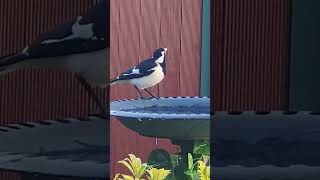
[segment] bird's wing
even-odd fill
[[[109,39],[109,10],[109,0],[104,0],[92,8],[81,14],[81,15],[54,27],[53,29],[42,34],[36,39],[32,43],[28,48],[26,52],[29,56],[29,58],[50,57],[61,56],[80,53],[90,52],[99,50],[104,49],[110,46]]]
[[[154,67],[158,66],[157,65],[154,61],[153,59],[148,59],[131,68],[120,74],[116,79],[117,80],[128,80],[132,79],[139,78],[146,76],[154,72]]]

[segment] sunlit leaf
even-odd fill
[[[193,158],[191,154],[189,152],[188,155],[188,169],[192,169],[193,165]]]
[[[124,165],[129,169],[132,174],[134,178],[135,179],[139,179],[145,172],[147,167],[147,163],[143,163],[142,165],[141,159],[136,157],[136,156],[132,154],[128,154],[129,156],[129,158],[125,158],[124,160],[118,161],[119,164],[123,164]],[[124,179],[129,177],[122,175]]]
[[[123,175],[121,176],[125,179],[123,180],[135,180],[135,178],[131,176],[127,175]]]
[[[148,175],[149,173],[148,180],[163,180],[170,174],[170,170],[165,170],[164,168],[158,169],[154,168],[152,168],[148,170],[147,169]]]

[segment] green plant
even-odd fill
[[[188,167],[187,171],[184,172],[185,174],[189,176],[192,180],[196,178],[194,177],[197,177],[197,173],[196,175],[197,171],[195,169],[195,164],[192,156],[189,152],[188,155]]]
[[[182,154],[178,155],[174,154],[170,154],[162,149],[156,149],[149,155],[148,164],[158,168],[162,168],[171,169],[171,172],[168,179],[171,180],[206,180],[210,178],[210,166],[208,166],[210,159],[210,147],[209,140],[197,140],[193,142],[193,151],[185,155]]]
[[[193,152],[186,155],[180,155],[170,154],[163,149],[157,149],[150,153],[148,160],[148,163],[142,163],[140,158],[138,158],[132,154],[129,154],[129,158],[126,158],[118,163],[125,165],[130,171],[132,175],[118,174],[115,176],[114,180],[210,180],[210,166],[208,165],[210,160],[210,147],[209,140],[194,140]],[[147,179],[143,179],[144,176]]]
[[[191,154],[189,152],[188,155],[188,170],[184,172],[191,178],[189,179],[196,180],[210,180],[210,166],[206,166],[206,164],[203,159],[200,159],[195,162]]]

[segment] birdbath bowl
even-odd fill
[[[115,116],[120,120],[123,125],[141,135],[151,137],[168,138],[172,140],[185,140],[208,139],[210,134],[210,98],[206,97],[162,97],[158,99],[153,98],[148,100],[140,99],[119,100],[111,102],[110,109],[110,115]]]

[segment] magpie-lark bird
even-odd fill
[[[130,68],[122,73],[117,77],[116,78],[111,80],[111,86],[112,84],[121,83],[129,83],[133,85],[143,99],[145,99],[145,98],[142,94],[139,89],[143,89],[144,90],[150,95],[155,98],[160,98],[154,95],[145,88],[147,88],[151,87],[161,82],[165,76],[166,74],[166,65],[165,63],[167,48],[160,48],[155,50],[152,57],[141,62],[135,66],[131,68]]]
[[[109,24],[109,0],[103,0],[95,6],[90,9],[79,16],[59,24],[52,29],[39,35],[34,41],[23,49],[10,55],[4,57],[0,57],[0,75],[20,69],[31,68],[45,68],[58,69],[74,73],[75,76],[86,89],[102,110],[105,105],[101,100],[94,92],[92,88],[97,87],[101,87],[109,82],[108,73],[109,75],[109,68],[108,64],[109,60],[109,51],[110,47],[109,34],[110,25]]]

